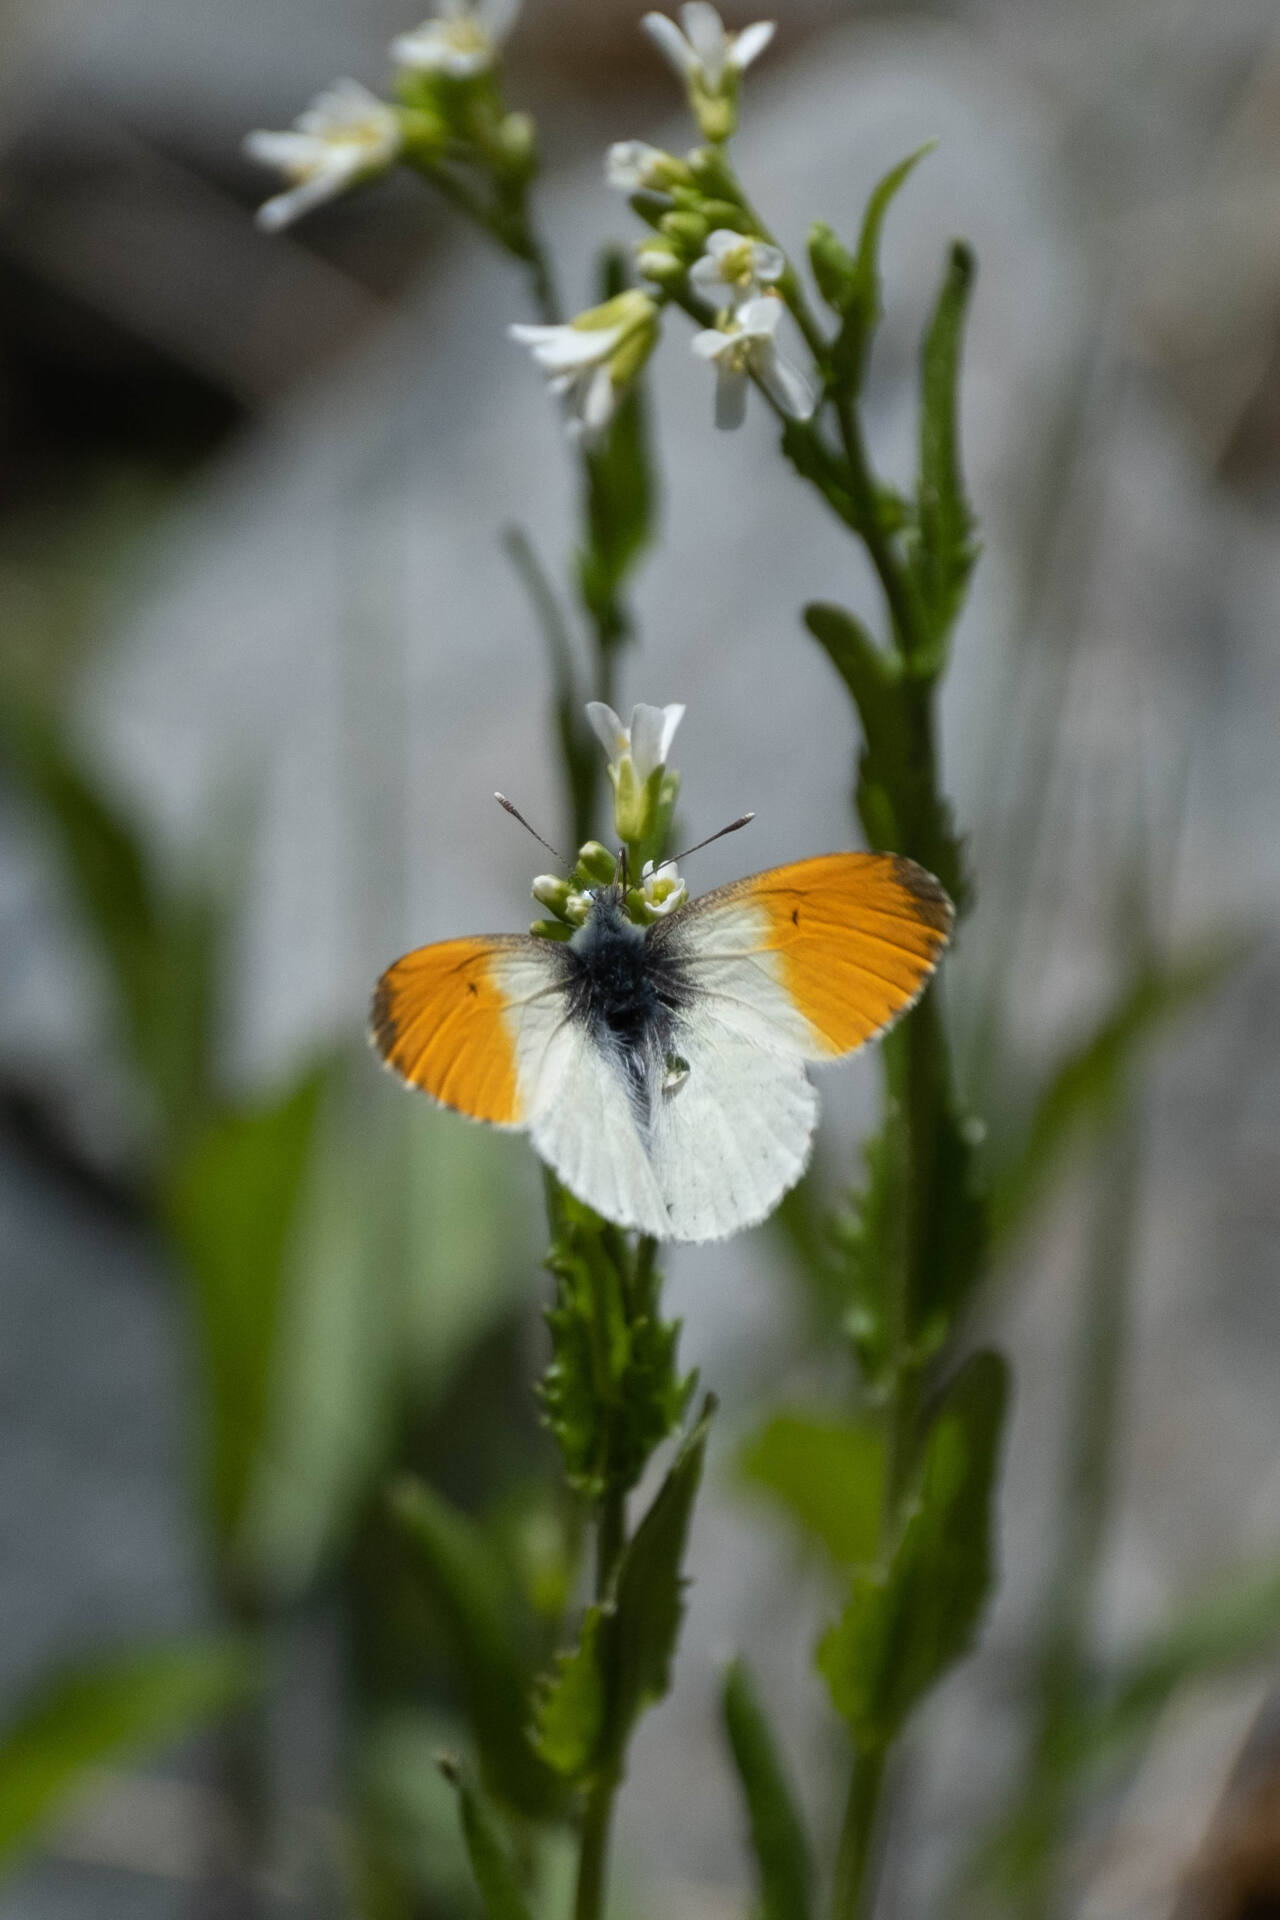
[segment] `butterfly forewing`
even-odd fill
[[[827,855],[773,869],[709,893],[654,931],[654,937],[677,947],[705,1008],[763,1048],[814,1060],[831,1059],[856,1050],[907,1011],[924,989],[949,939],[953,922],[952,905],[935,879],[914,863],[896,855],[847,853]]]
[[[452,940],[420,948],[396,961],[379,980],[373,1002],[372,1039],[383,1060],[407,1083],[468,1116],[502,1126],[526,1125],[544,1030],[555,1025],[559,978],[548,946],[529,937],[499,936]]]

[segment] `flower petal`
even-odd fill
[[[711,86],[718,86],[729,51],[729,39],[718,11],[708,0],[687,0],[681,8],[681,20],[685,34]]]
[[[726,283],[722,277],[717,261],[709,255],[702,255],[689,270],[688,279],[695,291],[711,305],[717,307],[728,304]]]
[[[790,419],[805,421],[812,417],[816,404],[814,396],[802,374],[777,352],[761,353],[753,367],[761,383],[775,403]]]
[[[592,701],[586,704],[586,711],[589,722],[602,744],[611,763],[615,763],[629,748],[629,735],[618,714],[606,702]]]
[[[741,233],[723,228],[712,230],[708,235],[705,244],[708,253],[717,261],[730,251],[742,245],[744,237]]]
[[[780,278],[785,269],[786,263],[785,255],[780,248],[763,243],[753,243],[752,258],[755,275],[761,282],[773,282]]]
[[[674,21],[656,11],[643,16],[640,25],[682,79],[689,79],[697,70],[699,63],[693,49]]]
[[[739,309],[737,317],[742,333],[757,338],[772,338],[780,323],[783,311],[783,303],[778,299],[768,296],[758,296],[748,301]]]
[[[587,329],[568,326],[543,326],[514,323],[507,328],[510,337],[529,347],[537,364],[550,372],[591,367],[608,358],[623,336],[623,327]]]
[[[643,785],[657,769],[665,765],[673,738],[685,710],[683,705],[673,705],[663,708],[638,703],[633,709],[630,728],[631,756],[637,777]]]
[[[776,29],[776,21],[761,21],[747,27],[735,36],[729,54],[729,63],[741,73],[767,48],[773,37]]]
[[[615,410],[616,399],[614,386],[608,365],[600,365],[590,376],[582,402],[582,420],[587,433],[593,436],[599,433],[609,424]]]
[[[696,334],[690,342],[691,348],[695,355],[705,360],[713,362],[719,360],[730,352],[737,336],[719,329],[712,328],[703,330]]]
[[[748,381],[745,372],[735,367],[723,365],[718,369],[715,399],[715,426],[720,429],[735,429],[741,425],[745,417]]]

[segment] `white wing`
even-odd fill
[[[668,1215],[667,1235],[680,1241],[703,1241],[722,1238],[764,1219],[805,1171],[818,1114],[818,1097],[800,1062],[763,1049],[752,1036],[736,1031],[700,1004],[680,1020],[677,1043],[688,1072],[681,1078],[671,1073],[656,1100],[648,1143],[649,1158]]]
[[[586,1027],[563,1012],[553,1030],[540,1034],[538,1058],[525,1054],[520,1078],[528,1090],[530,1139],[538,1152],[573,1195],[613,1222],[663,1239],[672,1236],[672,1226],[622,1072],[595,1043]]]

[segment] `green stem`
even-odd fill
[[[601,1776],[590,1789],[584,1817],[582,1845],[574,1908],[574,1920],[601,1920],[604,1910],[608,1853],[617,1780],[616,1775],[610,1772]]]
[[[858,1749],[855,1754],[848,1798],[836,1858],[832,1903],[832,1920],[863,1920],[871,1911],[874,1904],[877,1860],[876,1831],[885,1771],[885,1755],[881,1749]]]
[[[897,642],[904,656],[910,658],[916,647],[918,628],[908,580],[889,537],[878,524],[874,483],[855,406],[849,395],[835,397],[834,404],[848,471],[850,493],[858,515],[857,528],[884,593]]]

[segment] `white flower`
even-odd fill
[[[629,759],[639,784],[644,785],[666,762],[675,733],[686,710],[682,703],[659,707],[638,703],[633,709],[629,726],[624,726],[618,714],[604,702],[593,701],[586,705],[587,716],[609,758],[611,772],[617,773],[625,759]]]
[[[717,365],[715,420],[718,428],[738,427],[744,418],[748,377],[754,375],[778,408],[790,418],[804,422],[812,416],[816,401],[802,375],[778,354],[774,337],[783,311],[780,299],[764,296],[748,301],[733,317],[728,327],[704,330],[696,335],[691,344],[695,354]]]
[[[391,54],[400,67],[418,72],[442,72],[456,79],[470,78],[490,70],[496,62],[501,46],[513,27],[519,8],[519,0],[439,0],[438,16],[392,42]]]
[[[673,861],[664,861],[657,870],[653,861],[645,861],[640,892],[646,913],[654,918],[662,918],[681,907],[688,899],[688,890]]]
[[[785,256],[779,248],[722,228],[710,232],[706,244],[707,250],[690,269],[689,280],[695,291],[712,307],[737,311],[761,293],[762,287],[781,278],[786,266]]]
[[[245,137],[245,150],[256,160],[279,169],[291,184],[288,190],[269,199],[257,212],[258,225],[269,231],[278,231],[306,212],[389,167],[398,156],[403,140],[397,112],[353,79],[343,79],[322,92],[296,120],[292,131],[254,131]]]
[[[569,435],[590,442],[610,424],[626,386],[646,360],[657,337],[657,308],[647,295],[632,289],[562,325],[510,325],[508,335],[530,348],[535,362],[548,374],[550,389],[565,405]]]
[[[760,21],[735,34],[726,30],[717,10],[705,0],[689,0],[679,10],[683,29],[665,15],[653,11],[642,18],[641,26],[687,84],[714,96],[722,93],[727,79],[731,82],[766,49],[776,29],[773,21]]]
[[[645,190],[663,192],[683,170],[680,164],[662,150],[642,141],[633,140],[613,143],[608,150],[605,165],[606,183],[611,187],[628,193]]]

